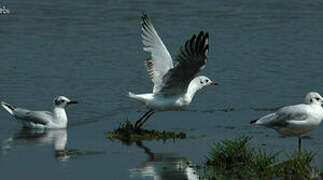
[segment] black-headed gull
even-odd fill
[[[252,124],[259,125],[275,129],[279,133],[284,136],[298,136],[298,149],[301,153],[301,136],[306,133],[310,131],[319,125],[323,117],[323,109],[321,105],[323,100],[319,93],[311,92],[306,95],[304,104],[300,104],[291,106],[282,107],[276,112],[267,115],[259,119],[249,122]]]
[[[50,128],[48,129],[57,128],[66,128],[67,126],[68,119],[64,108],[70,104],[75,104],[78,102],[76,101],[72,101],[67,98],[63,96],[60,96],[54,99],[54,105],[53,112],[45,111],[33,111],[21,108],[18,108],[3,101],[0,101],[0,103],[14,118],[18,120],[22,123],[24,127],[31,128]]]
[[[139,100],[146,105],[149,109],[135,124],[135,128],[139,129],[155,111],[179,110],[190,104],[195,93],[203,87],[209,85],[216,85],[217,83],[204,76],[199,76],[195,77],[196,74],[204,68],[206,63],[208,50],[208,41],[209,37],[208,33],[200,32],[197,36],[193,35],[191,39],[186,41],[185,45],[180,48],[180,52],[175,59],[177,63],[174,67],[171,57],[167,49],[161,40],[147,15],[142,15],[142,39],[144,46],[144,51],[151,53],[151,58],[149,58],[145,61],[148,72],[152,79],[154,85],[152,93],[140,94],[135,94],[129,91],[129,97]]]

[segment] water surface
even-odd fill
[[[249,121],[270,112],[260,108],[273,108],[302,102],[306,93],[313,90],[323,93],[322,77],[323,31],[323,3],[317,0],[311,1],[281,1],[277,0],[261,1],[254,0],[240,1],[223,0],[202,2],[194,0],[185,1],[132,1],[128,0],[108,1],[99,0],[91,1],[23,1],[13,0],[0,2],[11,10],[11,14],[0,17],[0,98],[12,104],[32,109],[46,110],[51,108],[54,96],[63,95],[81,101],[78,105],[67,108],[70,124],[66,131],[50,132],[23,132],[20,127],[4,110],[0,110],[0,136],[1,146],[0,159],[1,179],[36,178],[61,179],[151,179],[158,177],[165,179],[180,179],[197,178],[192,169],[179,168],[183,158],[194,164],[200,164],[209,150],[212,142],[242,134],[253,136],[253,142],[266,150],[274,150],[289,152],[297,148],[297,138],[282,138],[273,130],[250,127]],[[200,73],[218,82],[219,86],[205,88],[198,93],[187,111],[155,113],[144,127],[148,128],[173,131],[184,131],[190,136],[196,136],[187,140],[160,142],[156,141],[142,142],[145,148],[136,144],[125,145],[118,141],[110,142],[105,133],[117,127],[119,123],[126,120],[135,121],[145,111],[145,107],[125,95],[129,90],[139,93],[151,92],[152,85],[142,61],[150,55],[143,52],[140,36],[140,17],[143,11],[149,14],[156,28],[171,54],[175,56],[180,46],[195,33],[204,30],[210,33],[210,49],[207,67]],[[311,138],[304,140],[304,147],[318,153],[315,165],[322,168],[323,146],[320,127],[308,134]],[[233,111],[216,111],[232,107]],[[57,153],[57,142],[61,140],[59,152]]]

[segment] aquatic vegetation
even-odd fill
[[[208,179],[236,178],[243,179],[257,178],[264,179],[280,178],[295,179],[311,179],[318,176],[318,170],[312,167],[311,163],[314,159],[315,154],[307,151],[301,154],[295,152],[288,156],[288,160],[280,161],[278,158],[279,152],[268,152],[262,151],[251,146],[250,143],[251,137],[247,136],[241,136],[233,140],[223,140],[214,144],[202,165],[196,166],[196,167],[201,173],[201,177]]]
[[[201,112],[207,112],[211,113],[218,112],[229,112],[237,110],[236,109],[232,107],[229,107],[225,108],[211,110],[206,110]]]
[[[118,139],[125,143],[130,143],[138,141],[147,140],[161,140],[166,141],[169,139],[185,139],[186,137],[186,133],[182,132],[178,132],[162,131],[155,130],[137,129],[134,127],[132,123],[127,120],[127,121],[120,123],[119,127],[116,129],[110,132],[108,132],[108,138],[113,141],[114,139]]]

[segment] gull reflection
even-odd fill
[[[54,155],[55,159],[59,161],[67,161],[72,157],[76,157],[81,155],[98,154],[102,154],[102,152],[82,152],[78,150],[74,149],[66,149],[67,139],[68,141],[68,135],[66,129],[47,130],[45,129],[29,129],[23,128],[17,133],[11,137],[3,141],[1,145],[1,153],[5,155],[19,146],[32,145],[53,145]]]
[[[148,155],[148,159],[140,164],[136,168],[130,169],[130,177],[135,178],[142,178],[153,177],[154,180],[170,180],[174,179],[179,180],[198,180],[199,178],[194,169],[188,166],[192,163],[185,158],[186,157],[181,157],[175,154],[169,153],[153,153],[148,147],[144,146],[142,142],[136,142],[137,146],[143,150]]]

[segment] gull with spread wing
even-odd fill
[[[174,67],[171,57],[167,49],[161,40],[147,15],[142,15],[142,39],[144,46],[144,51],[151,53],[151,57],[146,60],[145,62],[148,72],[152,79],[154,85],[152,93],[140,94],[135,94],[129,91],[129,97],[136,99],[145,104],[149,109],[135,124],[135,128],[138,129],[144,124],[153,113],[157,111],[178,110],[190,104],[196,92],[206,85],[217,85],[216,81],[211,81],[208,77],[200,76],[195,77],[196,74],[204,68],[207,60],[207,55],[209,48],[208,44],[209,36],[207,32],[200,32],[197,36],[193,35],[191,39],[186,41],[185,45],[180,48],[180,51],[176,58],[176,63]]]
[[[67,123],[68,121],[65,109],[68,105],[79,103],[76,101],[72,101],[64,96],[60,96],[54,99],[54,107],[53,112],[45,111],[33,111],[21,108],[18,108],[3,101],[0,101],[1,106],[9,112],[12,116],[23,124],[23,127],[30,128],[46,128],[50,129],[65,128],[67,127]]]
[[[250,122],[251,124],[260,125],[265,127],[272,128],[282,135],[285,136],[298,136],[298,150],[301,154],[301,136],[306,133],[312,130],[319,125],[323,118],[323,110],[322,106],[323,99],[318,92],[311,92],[306,95],[304,104],[300,104],[291,106],[282,107],[276,112],[272,113]]]

